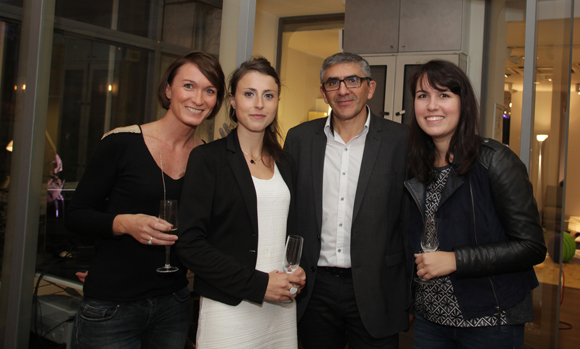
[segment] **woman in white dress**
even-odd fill
[[[293,160],[281,147],[278,141],[277,109],[280,91],[280,80],[275,70],[265,58],[255,58],[242,64],[232,75],[229,88],[231,105],[229,117],[239,125],[227,137],[195,149],[190,156],[181,198],[179,236],[176,248],[180,260],[195,273],[194,290],[201,295],[197,343],[199,349],[216,348],[297,348],[296,319],[295,302],[285,303],[297,295],[305,284],[305,272],[300,268],[289,276],[283,272],[282,265],[286,235],[293,230],[288,224],[292,223]],[[292,284],[299,285],[297,293]]]

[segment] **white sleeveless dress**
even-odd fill
[[[200,297],[200,311],[196,344],[198,349],[253,348],[274,348],[279,349],[288,348],[297,349],[296,308],[296,302],[288,304],[263,302],[261,305],[244,300],[238,306],[231,306],[208,298]],[[286,228],[290,199],[290,193],[277,167],[275,167],[274,176],[268,180],[253,178],[257,199],[258,225],[258,249],[256,269],[265,272],[270,272],[274,270],[282,270],[282,266],[286,235]]]

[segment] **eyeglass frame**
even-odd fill
[[[344,79],[330,78],[321,84],[325,92],[331,92],[336,91],[340,89],[341,83],[344,83],[346,88],[350,90],[351,89],[359,88],[361,87],[364,80],[368,80],[368,82],[372,81],[372,77],[361,77],[356,75],[352,75],[352,76],[345,77]],[[359,86],[353,87],[348,87],[345,80],[349,79],[350,78],[356,78],[360,79],[360,83]],[[324,85],[330,80],[335,80],[339,82],[338,86],[339,87],[333,90],[327,90],[326,86]]]

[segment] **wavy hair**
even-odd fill
[[[458,125],[451,139],[445,158],[449,164],[452,158],[456,172],[461,175],[466,174],[472,167],[480,147],[479,124],[479,107],[471,83],[465,73],[455,64],[441,60],[432,60],[420,66],[410,80],[410,86],[411,95],[415,96],[418,84],[422,87],[428,85],[440,91],[447,89],[460,97],[460,116]],[[436,149],[432,138],[421,129],[414,115],[411,121],[409,144],[409,158],[408,165],[409,174],[426,183],[431,182],[436,156]]]

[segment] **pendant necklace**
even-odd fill
[[[158,128],[158,124],[156,124],[156,128],[157,140],[159,144],[159,156],[161,172],[163,187],[163,200],[166,200],[166,187],[164,178],[164,174],[162,158],[162,146],[161,141],[159,137]]]
[[[255,165],[256,164],[260,164],[262,163],[262,159],[261,156],[259,160],[254,160],[251,155],[246,152],[242,150],[242,152],[250,158],[250,163]]]

